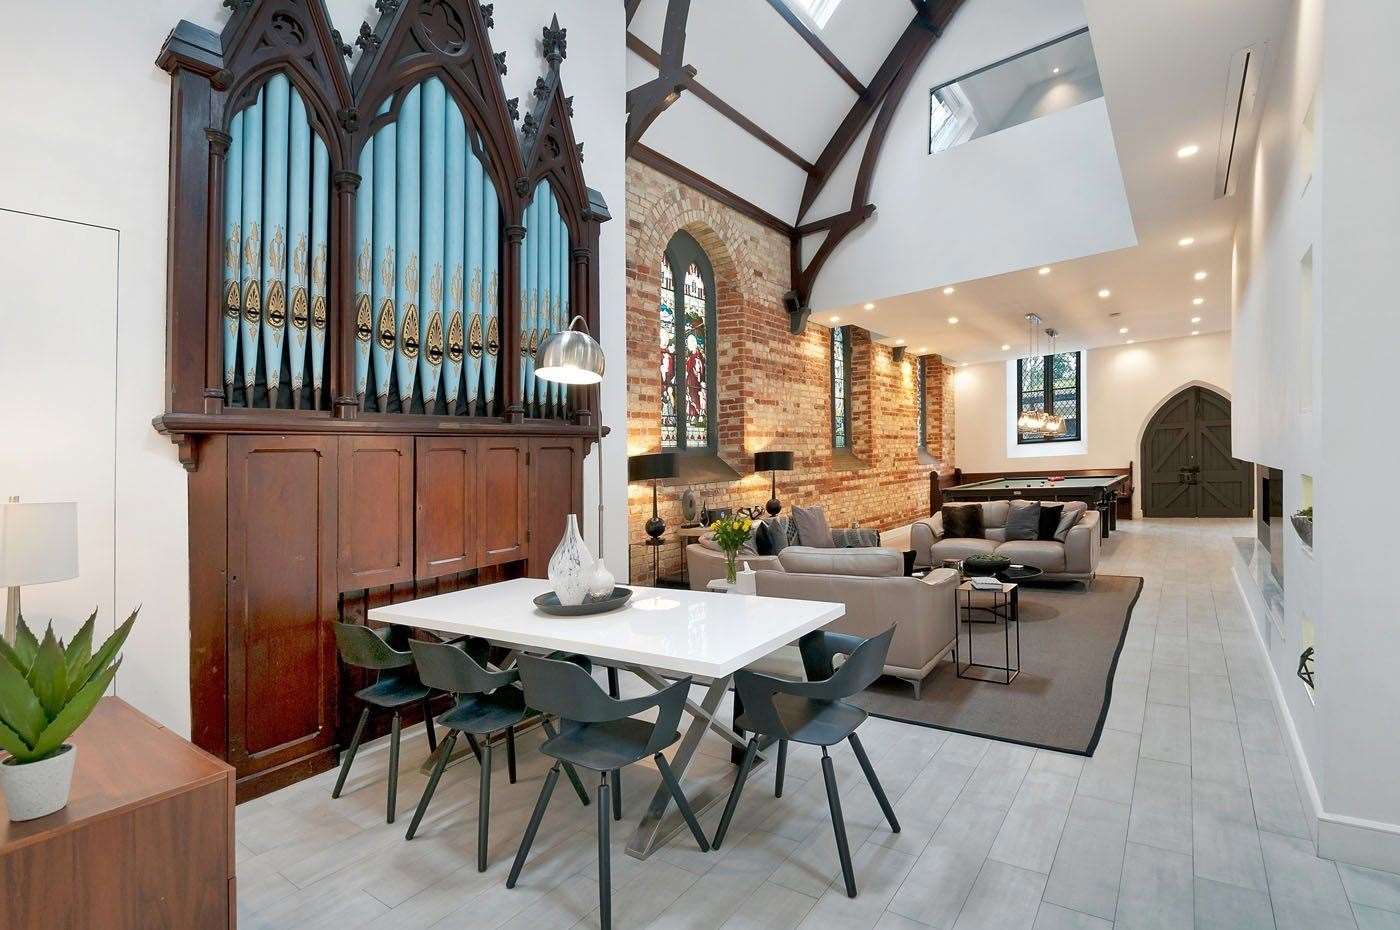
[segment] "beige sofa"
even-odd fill
[[[913,524],[910,531],[911,546],[915,551],[915,567],[939,566],[946,560],[993,553],[1010,558],[1013,563],[1029,565],[1044,570],[1044,579],[1080,581],[1087,587],[1095,576],[1100,553],[1100,514],[1080,501],[1065,502],[1066,511],[1080,511],[1080,518],[1069,530],[1064,542],[1049,540],[1005,540],[1005,529],[1010,501],[950,503],[944,507],[982,507],[984,538],[951,538],[943,536],[942,512]]]
[[[923,681],[939,660],[954,648],[957,627],[956,588],[960,580],[956,571],[936,569],[923,578],[904,577],[902,551],[882,548],[825,549],[797,546],[784,549],[769,567],[757,571],[756,590],[757,595],[843,603],[846,614],[825,628],[868,638],[894,626],[895,632],[883,673],[909,681],[918,699]]]

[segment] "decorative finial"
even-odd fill
[[[567,112],[570,117],[574,116],[574,96],[567,96],[564,101]]]
[[[355,44],[366,52],[380,47],[382,40],[373,31],[367,21],[363,21],[361,26]]]
[[[495,52],[493,56],[498,73],[502,76],[506,75],[508,70],[506,64],[506,51]]]
[[[538,124],[533,113],[527,113],[522,124],[522,133],[527,140],[535,136],[538,131]]]
[[[489,28],[494,28],[494,4],[480,4],[480,8],[485,25]]]
[[[577,159],[581,164],[584,159],[583,153],[584,147],[584,143],[577,143],[576,150]]]
[[[333,43],[339,53],[344,57],[348,59],[353,55],[353,47],[343,41],[343,37],[338,29],[332,29],[331,34]]]
[[[551,66],[557,69],[566,56],[566,40],[567,30],[560,27],[556,13],[553,18],[551,24],[543,29],[542,43],[544,56]]]
[[[389,15],[396,11],[399,5],[399,0],[375,0],[375,9],[382,15]]]
[[[519,120],[520,116],[519,107],[519,97],[508,98],[506,104],[512,121]]]
[[[536,83],[533,92],[533,96],[538,100],[543,100],[547,95],[549,91],[549,86],[543,77],[537,77]]]

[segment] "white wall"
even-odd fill
[[[1068,455],[1064,446],[1035,446],[1033,451],[1045,453],[1028,456],[1012,454],[1008,442],[1008,426],[1011,422],[1007,367],[1014,369],[1015,360],[959,368],[954,376],[957,464],[964,472],[1013,472],[1019,470],[1071,469],[1134,466],[1135,474],[1141,475],[1140,448],[1143,429],[1161,404],[1187,385],[1204,385],[1231,396],[1230,334],[1218,333],[1094,349],[1085,352],[1084,451]],[[1135,510],[1141,514],[1140,500],[1134,499]]]
[[[228,16],[217,0],[72,0],[61,4],[9,4],[0,41],[0,121],[6,128],[0,150],[0,207],[113,228],[120,232],[117,349],[114,416],[98,405],[90,416],[115,434],[115,606],[119,613],[143,602],[142,618],[131,636],[117,692],[180,733],[189,731],[186,476],[169,441],[155,433],[149,421],[163,410],[170,82],[152,63],[168,31],[182,18],[219,30]],[[514,0],[496,5],[493,45],[508,52],[507,94],[526,100],[543,65],[538,46],[541,29],[556,11],[569,33],[569,56],[563,71],[567,91],[576,98],[575,132],[587,149],[586,178],[604,194],[616,218],[604,227],[601,253],[603,342],[617,372],[625,370],[623,225],[625,205],[622,146],[625,87],[622,5],[582,0]],[[608,440],[609,551],[615,572],[625,566],[625,429]],[[332,20],[347,37],[376,17],[371,0],[329,0]],[[101,275],[102,269],[77,264],[76,256],[58,253],[45,257],[46,271],[60,289],[71,278]],[[110,326],[110,306],[68,301],[72,327]],[[618,376],[604,387],[604,422],[625,423],[624,380]],[[0,322],[9,333],[8,316],[26,310],[7,301],[0,303]],[[33,457],[43,457],[52,449],[30,447]],[[46,379],[72,374],[49,368]],[[597,494],[588,481],[590,509]]]

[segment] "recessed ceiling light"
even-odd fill
[[[1191,333],[1192,336],[1196,336],[1200,334],[1200,330],[1193,330]]]
[[[1008,344],[1004,344],[1000,347],[1002,351],[1009,351],[1010,349],[1010,345]]]
[[[1192,317],[1190,322],[1194,324],[1200,323],[1202,318],[1199,316]]]
[[[1105,299],[1111,296],[1111,291],[1106,288],[1098,290],[1098,295],[1101,299]]]
[[[1192,302],[1194,306],[1200,306],[1205,303],[1205,299],[1200,296],[1193,298]]]
[[[841,317],[837,315],[830,316],[830,322],[835,323],[840,321]]]
[[[1195,272],[1193,278],[1197,281],[1201,281],[1205,280],[1208,276],[1208,272],[1203,270]]]
[[[917,351],[922,354],[922,353],[926,353],[928,350],[926,346],[920,346]]]
[[[942,291],[944,295],[950,295],[955,292],[956,288],[952,286],[946,286]]]
[[[1194,237],[1187,236],[1179,239],[1178,244],[1181,247],[1188,247],[1195,243]]]
[[[1195,144],[1189,144],[1177,149],[1177,158],[1184,159],[1192,157],[1200,151],[1199,146]]]
[[[896,344],[899,345],[904,345],[906,340],[902,338],[900,338],[896,340]]]
[[[955,325],[959,322],[959,318],[955,316],[952,316],[947,319],[947,323]]]
[[[1043,276],[1047,275],[1051,272],[1051,268],[1048,266],[1044,266],[1038,269],[1038,273]]]
[[[1121,334],[1125,334],[1129,332],[1129,327],[1120,327],[1119,332]]]
[[[869,302],[864,305],[864,310],[868,311],[872,311],[876,308],[876,304],[872,303],[873,302]]]
[[[1059,67],[1056,67],[1052,69],[1052,74],[1059,74],[1061,70]]]

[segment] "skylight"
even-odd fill
[[[823,29],[842,0],[783,0],[789,7],[809,18],[819,28]]]

